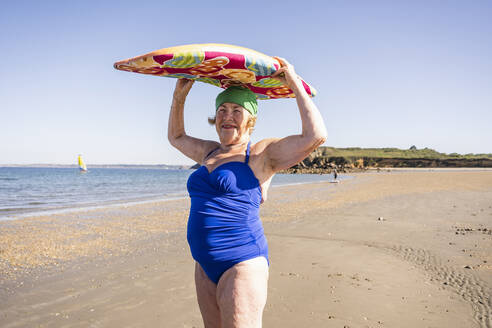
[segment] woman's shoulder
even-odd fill
[[[207,139],[203,146],[204,150],[207,151],[214,150],[220,147],[220,143],[216,141],[208,140]]]
[[[203,154],[204,154],[203,158],[202,163],[209,157],[218,149],[220,148],[220,143],[213,141],[207,140],[207,141],[203,146]]]
[[[279,140],[281,139],[279,138],[268,138],[261,140],[253,145],[252,143],[251,149],[251,153],[254,154],[260,154],[264,152],[271,144],[273,144]]]

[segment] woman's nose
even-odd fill
[[[223,114],[223,118],[226,119],[232,118],[232,112],[228,111],[225,111]]]

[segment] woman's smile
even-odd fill
[[[232,130],[236,128],[236,125],[227,123],[225,124],[223,124],[222,127],[221,125],[222,129],[228,130]]]

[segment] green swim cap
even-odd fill
[[[257,117],[257,112],[258,106],[255,93],[249,89],[244,87],[236,86],[231,86],[219,94],[216,99],[216,110],[224,103],[232,103],[237,104],[245,108],[253,117]]]

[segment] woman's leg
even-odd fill
[[[260,328],[262,325],[262,316],[267,297],[268,271],[268,261],[263,257],[258,257],[237,264],[226,271],[221,277],[217,286],[216,294],[217,298],[217,303],[220,310],[221,324],[221,328]]]
[[[199,306],[203,320],[205,328],[221,328],[219,307],[218,307],[216,299],[216,293],[217,285],[210,280],[202,268],[199,263],[196,262],[195,267],[195,281],[197,297]]]

